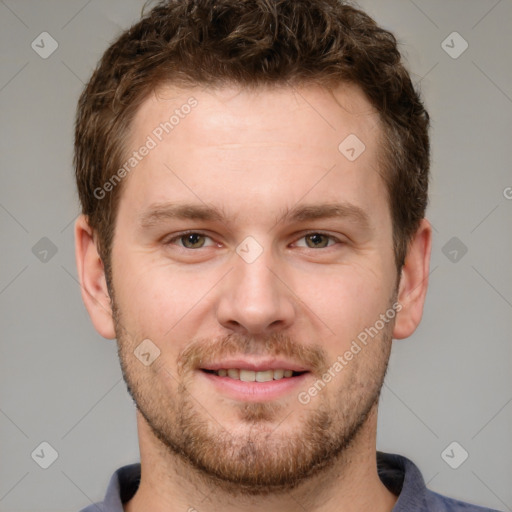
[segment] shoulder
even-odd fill
[[[427,489],[422,475],[418,467],[410,459],[400,455],[377,452],[377,466],[379,477],[386,487],[399,497],[392,512],[499,512],[494,510],[477,506],[447,497]]]
[[[108,485],[104,500],[103,502],[94,503],[83,509],[79,512],[123,512],[123,504],[131,499],[137,490],[140,482],[141,470],[141,466],[139,462],[121,467],[113,474]]]
[[[433,491],[427,490],[426,493],[427,510],[443,512],[500,512],[493,509],[491,509],[474,505],[441,495]]]

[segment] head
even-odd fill
[[[108,48],[79,100],[75,135],[75,168],[83,215],[76,224],[77,258],[85,303],[99,333],[117,339],[125,381],[156,443],[220,485],[261,493],[295,486],[344,453],[374,418],[393,338],[410,336],[419,322],[426,290],[431,232],[424,218],[427,201],[429,157],[428,116],[402,63],[395,38],[361,11],[337,0],[163,1]],[[213,372],[228,363],[281,361],[297,371],[276,396],[241,398]],[[152,356],[141,363],[141,351]]]

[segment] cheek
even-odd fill
[[[377,272],[378,264],[374,266],[359,266],[353,265],[341,267],[327,274],[320,274],[305,279],[297,278],[297,294],[307,307],[306,314],[312,316],[311,310],[320,319],[324,329],[334,336],[338,350],[340,346],[350,345],[351,340],[366,327],[374,324],[379,315],[387,310],[391,292],[391,287],[388,279],[384,278],[381,272]],[[309,282],[309,286],[304,286],[305,281]]]
[[[147,338],[164,341],[174,337],[179,327],[180,336],[184,336],[187,330],[191,326],[190,321],[200,312],[204,313],[204,309],[207,304],[206,294],[216,281],[215,276],[211,276],[207,273],[201,273],[200,278],[196,272],[180,270],[166,262],[159,262],[147,255],[141,254],[125,258],[123,265],[119,265],[117,274],[114,278],[117,304],[122,313],[124,322],[137,337]]]

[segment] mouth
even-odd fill
[[[202,371],[220,377],[224,377],[245,382],[262,382],[260,383],[276,380],[286,379],[298,376],[308,372],[304,371],[294,371],[290,369],[270,369],[257,371],[237,368],[223,368],[216,370],[202,369]]]
[[[268,401],[286,397],[295,392],[306,383],[308,378],[312,373],[307,368],[289,361],[280,360],[250,361],[238,359],[225,361],[203,365],[198,373],[204,377],[205,381],[212,390],[237,401]]]

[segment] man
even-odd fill
[[[432,511],[485,510],[428,492],[417,467],[404,457],[376,452],[377,407],[393,339],[410,337],[420,322],[427,287],[432,230],[425,216],[429,166],[428,116],[401,62],[394,37],[359,10],[334,0],[296,1],[260,0],[174,0],[162,2],[108,48],[79,101],[75,138],[75,167],[83,213],[75,225],[77,263],[83,298],[96,330],[105,338],[117,338],[122,371],[130,393],[136,403],[141,463],[120,468],[113,476],[103,504],[84,509],[114,512],[202,511]]]

